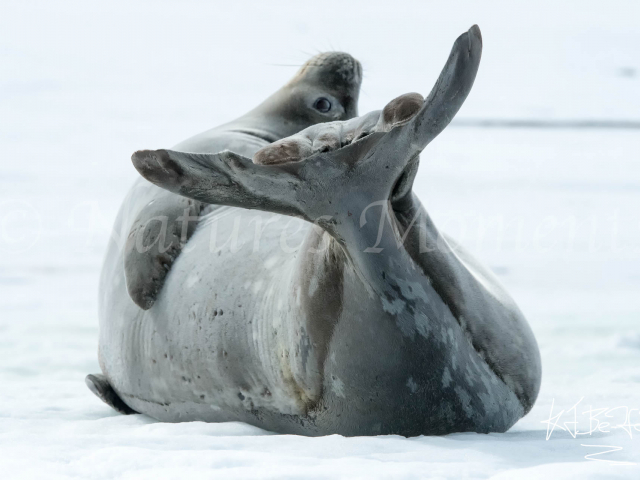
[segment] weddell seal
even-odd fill
[[[253,161],[238,153],[199,154],[165,150],[135,152],[131,160],[143,177],[162,188],[204,204],[225,205],[208,213],[204,211],[184,250],[176,259],[152,307],[143,311],[129,297],[124,279],[123,250],[112,245],[101,277],[99,357],[103,375],[88,377],[88,384],[102,399],[123,413],[140,412],[163,421],[242,421],[277,432],[311,435],[443,434],[462,431],[504,432],[532,408],[539,390],[541,371],[538,347],[526,320],[495,277],[469,254],[440,233],[411,189],[422,150],[448,125],[468,95],[478,70],[482,45],[480,31],[476,25],[456,40],[449,58],[429,97],[409,93],[393,100],[381,110],[354,119],[315,125],[254,152]],[[254,228],[232,219],[250,215]],[[221,231],[228,237],[223,249],[215,240]]]

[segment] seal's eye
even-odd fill
[[[314,104],[314,108],[323,113],[324,113],[328,112],[331,108],[331,102],[327,99],[323,97],[321,97],[316,100]]]

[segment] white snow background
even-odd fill
[[[640,407],[640,1],[519,2],[293,1],[243,2],[1,1],[0,14],[0,478],[508,478],[640,478]],[[409,90],[428,94],[457,36],[476,23],[483,29],[484,52],[476,84],[454,123],[424,151],[415,189],[437,224],[489,265],[516,299],[536,334],[543,361],[542,387],[535,408],[506,434],[457,434],[440,437],[309,438],[274,434],[243,424],[164,424],[142,415],[121,416],[97,400],[84,385],[84,375],[97,372],[97,296],[99,271],[116,211],[137,174],[128,159],[136,149],[165,147],[244,113],[288,80],[309,55],[332,49],[348,51],[363,63],[365,74],[359,112],[381,108],[390,99]],[[555,128],[478,128],[472,119],[556,121]],[[618,128],[556,128],[569,121],[618,122]],[[558,427],[547,429],[552,407]]]

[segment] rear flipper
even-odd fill
[[[127,289],[132,300],[145,311],[152,307],[164,283],[168,271],[197,226],[197,221],[203,203],[167,192],[163,192],[143,208],[132,225],[125,248],[124,266]]]
[[[448,60],[429,96],[425,100],[418,94],[404,95],[393,100],[381,111],[345,122],[335,122],[318,125],[266,147],[256,153],[253,160],[229,151],[212,154],[199,154],[164,150],[135,152],[132,157],[133,165],[143,177],[161,188],[201,202],[259,210],[298,217],[317,224],[341,241],[345,238],[338,231],[344,225],[348,230],[354,224],[351,211],[338,212],[337,205],[354,205],[360,201],[362,208],[388,198],[399,210],[411,196],[412,183],[418,168],[418,155],[453,119],[471,90],[479,65],[482,48],[481,32],[475,25],[456,40]]]
[[[98,397],[108,405],[110,406],[120,413],[126,415],[139,413],[127,406],[113,389],[104,375],[100,374],[90,374],[85,378],[85,382],[89,389]]]

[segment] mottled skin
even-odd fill
[[[349,119],[357,116],[357,105],[362,76],[362,70],[359,62],[349,55],[341,52],[328,52],[319,54],[307,61],[289,82],[254,109],[237,119],[183,141],[173,148],[179,151],[197,153],[215,153],[226,150],[250,157],[258,150],[269,143],[294,134],[309,126],[317,123]],[[196,220],[207,203],[183,197],[157,187],[141,177],[133,188],[135,194],[146,199],[147,203],[142,206],[135,204],[128,205],[126,211],[128,215],[136,215],[132,222],[125,221],[129,227],[124,257],[127,288],[132,299],[141,309],[150,309],[162,288],[168,271],[197,226]]]
[[[181,256],[177,259],[153,308],[142,312],[128,297],[117,252],[113,247],[102,277],[100,357],[103,371],[114,390],[130,408],[164,421],[243,421],[277,432],[311,435],[442,434],[459,431],[504,432],[533,407],[540,385],[540,359],[536,342],[522,314],[492,274],[463,250],[441,235],[411,189],[421,151],[452,120],[471,88],[480,61],[481,41],[479,29],[475,26],[457,40],[446,66],[426,101],[414,93],[394,100],[385,109],[345,123],[315,127],[257,152],[253,161],[236,154],[198,155],[163,150],[138,152],[132,158],[137,170],[152,183],[198,201],[228,205],[205,215]]]

